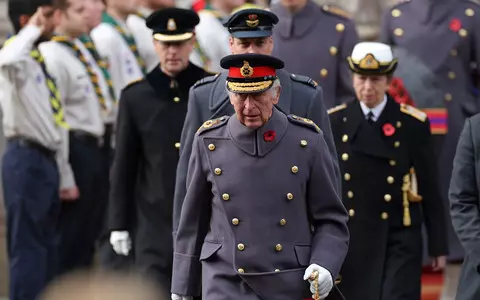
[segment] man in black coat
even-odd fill
[[[437,176],[431,140],[430,125],[426,114],[410,106],[396,103],[386,92],[397,64],[389,46],[381,43],[361,43],[356,45],[348,61],[353,74],[353,84],[357,99],[329,110],[335,143],[339,154],[342,177],[342,197],[349,214],[350,245],[346,260],[340,273],[342,277],[340,288],[348,300],[398,300],[402,299],[421,300],[422,243],[422,224],[424,220],[427,229],[429,251],[434,269],[440,270],[445,266],[447,250],[444,208],[437,189]]]
[[[111,175],[112,185],[110,196],[109,217],[110,241],[116,253],[126,255],[130,252],[130,236],[132,234],[135,265],[140,272],[154,278],[164,290],[166,297],[169,297],[173,253],[172,228],[172,212],[175,181],[175,172],[179,155],[181,131],[187,110],[188,91],[195,82],[210,74],[189,62],[189,56],[194,46],[194,29],[199,21],[198,15],[192,11],[175,8],[166,8],[151,15],[147,20],[147,26],[152,29],[156,51],[160,58],[160,65],[148,74],[145,79],[132,83],[125,88],[121,95],[117,128],[116,151]]]

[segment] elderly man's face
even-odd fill
[[[274,87],[276,88],[259,93],[244,94],[230,93],[230,101],[233,106],[239,121],[247,127],[252,129],[256,129],[264,125],[270,118],[272,114],[274,105],[278,103],[280,92],[280,87]]]
[[[373,108],[379,104],[383,99],[385,94],[388,89],[390,81],[386,75],[369,76],[353,73],[353,83],[354,89],[356,93],[357,99],[365,104],[368,108]]]

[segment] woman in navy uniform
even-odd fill
[[[172,211],[175,180],[175,173],[178,157],[180,135],[187,109],[189,89],[195,82],[210,74],[190,63],[188,59],[194,45],[194,28],[200,18],[192,11],[175,8],[166,8],[152,14],[147,20],[147,26],[152,29],[155,47],[160,59],[161,63],[142,80],[130,84],[123,91],[121,96],[117,129],[116,151],[111,176],[112,184],[110,197],[109,216],[110,241],[116,254],[127,255],[130,250],[130,236],[132,234],[135,265],[142,273],[154,278],[168,295],[170,283],[173,250],[172,239]]]
[[[349,251],[341,272],[342,281],[340,288],[348,300],[419,300],[421,295],[422,245],[422,222],[426,225],[428,236],[428,247],[434,269],[444,268],[447,245],[445,234],[445,213],[443,204],[438,195],[436,165],[433,157],[429,121],[425,113],[405,104],[397,104],[386,92],[397,65],[389,46],[381,43],[361,43],[356,45],[348,61],[353,74],[353,84],[357,99],[329,110],[335,142],[338,150],[343,182],[342,198],[350,217],[348,225],[351,234]]]

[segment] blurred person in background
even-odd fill
[[[9,267],[9,300],[35,300],[41,291],[55,275],[58,261],[58,234],[57,229],[60,212],[60,203],[59,194],[71,201],[78,197],[78,193],[63,145],[68,128],[59,96],[57,83],[45,66],[44,57],[38,49],[39,43],[49,40],[53,33],[55,24],[53,3],[49,0],[9,0],[8,5],[8,14],[16,34],[6,42],[0,52],[0,100],[3,116],[3,133],[6,139],[6,147],[2,161],[2,174],[3,196],[6,213],[6,238]]]
[[[351,53],[355,44],[359,41],[354,22],[348,17],[346,12],[330,5],[320,7],[312,0],[281,0],[280,2],[271,6],[271,11],[278,15],[280,21],[275,27],[273,36],[276,46],[271,54],[285,61],[286,69],[293,73],[305,75],[316,81],[323,88],[325,105],[327,109],[346,102],[354,98],[354,93],[351,83],[351,76],[346,59]]]

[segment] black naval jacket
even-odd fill
[[[389,255],[396,255],[397,266],[402,265],[403,261],[418,261],[418,266],[412,265],[413,270],[417,269],[420,276],[422,254],[421,247],[421,223],[425,222],[428,235],[429,254],[433,257],[447,254],[447,243],[445,233],[446,217],[444,208],[437,189],[437,175],[431,140],[429,121],[424,113],[408,105],[400,105],[388,96],[386,106],[376,122],[370,125],[366,120],[358,100],[353,101],[328,110],[335,142],[337,148],[342,179],[342,198],[350,216],[348,224],[351,234],[349,252],[341,273],[342,281],[340,288],[347,299],[380,299],[383,278],[387,272]],[[402,185],[404,176],[408,174],[413,166],[418,182],[418,194],[423,197],[421,202],[409,202],[411,226],[404,226],[404,211]],[[393,254],[386,253],[387,247],[396,247],[397,251]],[[395,232],[401,235],[394,237],[399,244],[392,246],[392,236]],[[396,278],[399,283],[408,284],[409,278]],[[368,277],[358,271],[368,269]],[[363,289],[357,285],[363,280]],[[414,232],[413,237],[406,232]]]
[[[115,156],[111,174],[111,186],[109,212],[109,230],[128,230],[134,237],[134,248],[136,260],[145,258],[148,262],[156,260],[163,260],[165,265],[171,265],[172,249],[172,212],[175,183],[175,174],[179,153],[181,131],[187,110],[189,88],[197,81],[211,74],[191,64],[174,79],[163,73],[159,66],[148,73],[145,79],[130,84],[123,90],[119,104],[119,112],[117,124]]]

